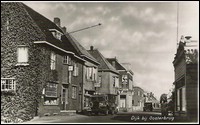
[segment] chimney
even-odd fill
[[[60,18],[56,17],[54,18],[54,22],[59,28],[60,26]]]
[[[93,51],[94,49],[94,47],[92,46],[90,46],[90,50]]]
[[[66,27],[62,27],[62,31],[66,34]]]

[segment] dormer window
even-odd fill
[[[49,29],[49,30],[56,39],[61,40],[61,36],[64,34],[59,31],[55,29]]]

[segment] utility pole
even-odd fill
[[[179,27],[179,2],[177,2],[177,47],[178,49],[179,41],[179,37],[178,39],[179,35],[178,37],[179,33],[178,34],[179,30],[178,32],[179,28],[178,30]]]
[[[77,30],[67,33],[70,34],[84,30],[94,27],[103,25],[100,23],[99,24],[91,26]]]

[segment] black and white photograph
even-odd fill
[[[199,5],[199,1],[1,1],[1,124],[69,124],[73,123],[80,124],[158,124],[162,123],[175,124],[199,124]]]

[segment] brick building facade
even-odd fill
[[[52,115],[62,113],[62,111],[71,111],[75,112],[81,109],[82,101],[79,97],[79,93],[82,93],[83,75],[83,67],[85,60],[80,55],[64,33],[63,28],[59,24],[59,19],[54,19],[55,23],[51,21],[22,3],[1,3],[1,42],[1,112],[1,116],[12,119],[16,119],[29,120],[37,115],[42,116],[46,114]]]
[[[192,37],[184,37],[182,36],[181,40],[177,49],[177,52],[173,62],[175,74],[175,80],[173,84],[175,85],[175,90],[174,94],[175,98],[175,111],[176,115],[186,116],[189,120],[196,121],[197,119],[197,113],[198,109],[197,104],[198,104],[197,100],[198,84],[198,68],[197,70],[198,64],[198,54],[197,41],[191,40],[190,38]]]
[[[120,110],[131,111],[132,111],[132,101],[133,85],[133,73],[130,68],[126,64],[126,67],[119,63],[117,59],[115,58],[107,58],[107,59],[112,66],[119,72],[119,79],[118,77],[119,82],[119,86],[117,90],[118,92],[118,105],[120,109]]]

